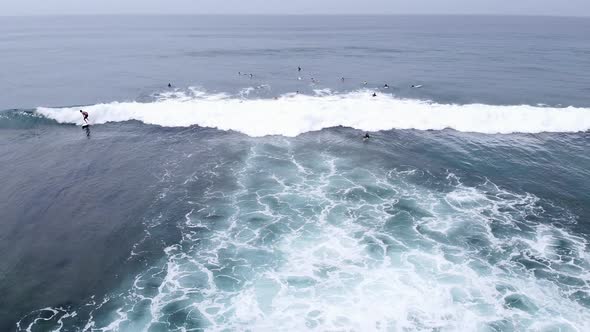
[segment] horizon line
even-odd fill
[[[63,14],[51,13],[45,14],[22,14],[6,15],[0,14],[0,18],[33,17],[69,17],[78,16],[82,17],[95,16],[227,16],[231,17],[240,16],[347,16],[351,17],[358,16],[424,16],[477,16],[500,17],[542,17],[565,18],[590,18],[590,15],[574,15],[544,14],[521,14],[507,13],[503,14],[499,13],[362,13],[358,14],[348,13],[247,13],[243,14],[237,13],[67,13]]]

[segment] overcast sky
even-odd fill
[[[0,0],[0,15],[36,15],[69,14],[499,14],[524,15],[590,16],[590,0]]]

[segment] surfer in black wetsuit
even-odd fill
[[[87,124],[88,124],[88,118],[89,114],[88,113],[81,110],[80,111],[81,115],[82,114],[84,122]]]
[[[172,87],[171,83],[168,83],[168,88],[171,88]]]
[[[378,95],[374,92],[372,96],[372,97],[376,97]]]
[[[298,68],[298,72],[301,72],[302,69],[299,65]]]
[[[368,132],[367,131],[363,137],[363,141],[364,139],[365,141],[369,139],[370,137],[370,136]]]

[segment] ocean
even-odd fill
[[[590,319],[590,18],[471,16],[186,16],[84,16],[0,17],[0,331],[589,331]],[[89,113],[90,128],[82,129],[80,109]]]

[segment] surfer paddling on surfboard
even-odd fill
[[[82,113],[83,119],[86,125],[90,124],[88,122],[88,118],[89,114],[87,112],[80,110],[81,115]]]

